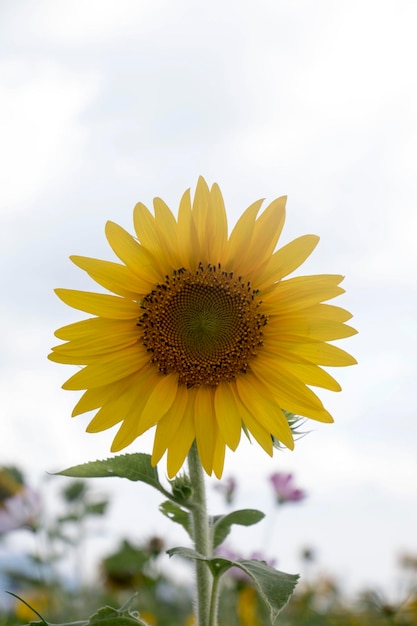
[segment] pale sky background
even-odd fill
[[[231,224],[253,200],[288,194],[288,215],[282,242],[306,233],[319,233],[322,242],[299,273],[344,273],[347,293],[336,302],[352,311],[359,335],[340,344],[358,358],[359,365],[333,372],[344,388],[341,394],[318,392],[335,418],[334,425],[306,424],[311,433],[297,444],[295,452],[277,453],[272,460],[255,446],[245,445],[227,456],[225,476],[235,475],[240,486],[237,504],[271,511],[271,493],[265,477],[277,470],[294,471],[299,486],[310,492],[307,502],[283,510],[273,527],[270,522],[231,535],[231,545],[244,553],[264,548],[283,571],[299,572],[299,550],[306,545],[316,548],[319,570],[334,574],[342,585],[354,590],[368,584],[395,592],[399,582],[398,555],[405,551],[417,554],[416,354],[417,108],[417,4],[412,0],[222,0],[203,3],[195,0],[97,0],[45,1],[5,0],[0,1],[0,132],[1,290],[0,463],[18,463],[36,485],[45,473],[108,455],[114,433],[84,434],[89,417],[69,418],[78,394],[59,389],[72,369],[46,361],[55,329],[83,316],[63,305],[52,292],[56,286],[95,290],[94,284],[67,259],[71,253],[114,260],[103,233],[108,218],[132,231],[132,209],[137,200],[149,205],[158,194],[176,211],[181,194],[202,175],[222,188]],[[94,481],[98,489],[114,495],[109,523],[111,538],[127,535],[137,541],[155,532],[165,535],[169,546],[186,543],[185,534],[156,512],[160,498],[149,487],[121,481]],[[133,443],[126,452],[151,451],[151,435]],[[221,501],[209,485],[212,513],[221,510]]]

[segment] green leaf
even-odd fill
[[[157,489],[166,495],[170,496],[159,481],[157,469],[151,465],[151,456],[143,453],[128,454],[120,455],[103,460],[94,461],[71,467],[55,474],[59,475],[80,478],[102,477],[115,476],[125,478],[132,481],[141,481]]]
[[[178,505],[173,502],[169,501],[165,501],[159,506],[159,510],[167,517],[172,521],[179,524],[183,526],[183,527],[192,539],[192,526],[189,512],[185,510]]]
[[[257,589],[269,608],[272,625],[275,624],[279,614],[289,600],[299,579],[299,575],[289,574],[276,570],[262,561],[238,559],[234,564],[248,574],[254,582]]]
[[[87,486],[85,482],[81,480],[76,480],[78,481],[73,481],[63,489],[62,495],[64,499],[68,502],[82,501],[86,494],[87,490]]]
[[[221,557],[217,557],[209,558],[202,555],[193,549],[185,547],[175,547],[166,551],[170,557],[176,555],[195,560],[206,562],[214,577],[218,577],[237,564],[237,562],[232,560]]]
[[[262,520],[265,516],[261,511],[254,509],[245,509],[241,510],[238,510],[223,516],[214,517],[214,531],[213,542],[214,548],[218,547],[225,539],[231,531],[231,526],[234,524],[246,526],[250,526],[255,524]]]
[[[114,553],[104,558],[102,563],[102,567],[105,574],[117,579],[127,577],[132,578],[141,573],[142,573],[145,565],[149,559],[149,553],[142,548],[139,548],[124,539],[118,550]]]
[[[90,515],[100,515],[100,516],[105,514],[108,505],[108,501],[102,501],[93,503],[87,505],[85,509],[85,514]]]
[[[89,620],[84,626],[148,626],[148,624],[140,619],[139,613],[137,611],[131,612],[129,610],[130,606],[136,601],[137,593],[136,593],[128,599],[119,610],[108,606],[100,608]]]
[[[100,609],[92,616],[90,618],[86,626],[137,626],[144,623],[131,613],[127,611],[122,611],[107,606]]]
[[[57,517],[56,521],[60,524],[63,524],[69,522],[75,523],[79,523],[80,519],[80,515],[78,514],[70,514],[66,515]]]
[[[194,560],[208,561],[209,559],[205,557],[196,551],[190,548],[184,547],[175,547],[166,551],[170,558],[171,556],[177,555]]]
[[[271,621],[274,625],[279,614],[289,600],[297,583],[299,576],[282,572],[274,569],[262,561],[238,559],[239,560],[230,560],[218,557],[211,558],[205,557],[194,550],[183,547],[177,547],[167,551],[170,556],[177,555],[194,560],[198,560],[206,562],[214,576],[220,576],[232,567],[237,567],[246,573],[253,581],[255,586],[266,603],[270,611]]]

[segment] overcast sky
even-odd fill
[[[394,588],[398,576],[397,555],[405,550],[417,554],[416,355],[417,110],[416,57],[417,4],[412,0],[241,0],[202,2],[191,0],[38,0],[2,0],[0,7],[0,230],[1,290],[0,463],[17,463],[36,481],[43,473],[108,455],[113,433],[84,434],[89,417],[69,418],[77,394],[59,389],[71,370],[46,361],[55,329],[81,317],[58,301],[52,289],[59,286],[94,290],[94,285],[67,260],[70,253],[114,260],[103,233],[108,218],[132,231],[132,209],[137,200],[149,205],[158,194],[175,210],[185,188],[194,187],[199,173],[222,188],[231,225],[253,200],[288,194],[288,214],[282,242],[306,233],[320,234],[321,242],[301,272],[344,273],[347,293],[337,302],[352,311],[359,335],[341,344],[359,360],[359,365],[334,372],[343,387],[342,394],[319,393],[336,419],[334,425],[307,424],[312,432],[297,444],[295,452],[278,453],[272,460],[254,446],[245,445],[227,456],[225,475],[235,474],[240,484],[238,506],[272,508],[266,477],[275,470],[293,470],[300,486],[309,491],[309,501],[282,512],[266,546],[283,571],[299,571],[298,552],[303,545],[315,546],[321,567],[352,587],[370,584]],[[148,488],[108,481],[99,487],[115,494],[111,517],[115,534],[139,537],[155,529],[181,544],[186,539],[160,515],[142,516],[147,503],[154,511],[160,499]],[[234,547],[265,548],[265,529],[235,535]],[[127,451],[151,451],[151,435],[136,441]],[[141,510],[125,516],[135,497]],[[220,500],[214,495],[212,506],[219,508]]]

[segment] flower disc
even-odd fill
[[[199,266],[194,274],[184,268],[180,269],[145,297],[141,305],[144,311],[138,324],[143,330],[142,343],[152,355],[151,361],[157,365],[162,374],[177,372],[179,382],[190,388],[196,385],[216,385],[223,381],[229,382],[236,379],[237,375],[247,372],[251,358],[256,355],[256,350],[262,343],[262,328],[267,322],[267,318],[258,311],[259,303],[250,285],[221,270],[221,266]]]

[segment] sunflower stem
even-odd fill
[[[218,614],[219,596],[219,592],[220,576],[218,575],[214,577],[212,586],[210,607],[210,611],[209,626],[217,626],[218,622],[217,620]]]
[[[195,440],[188,455],[188,464],[190,476],[190,480],[193,488],[193,505],[191,512],[193,523],[193,534],[195,550],[202,555],[208,557],[212,557],[212,541],[211,532],[207,510],[206,495],[204,475],[197,449]],[[206,562],[196,560],[196,590],[197,594],[196,603],[196,610],[197,626],[216,626],[216,621],[213,622],[210,616],[210,610],[212,590],[212,576]]]

